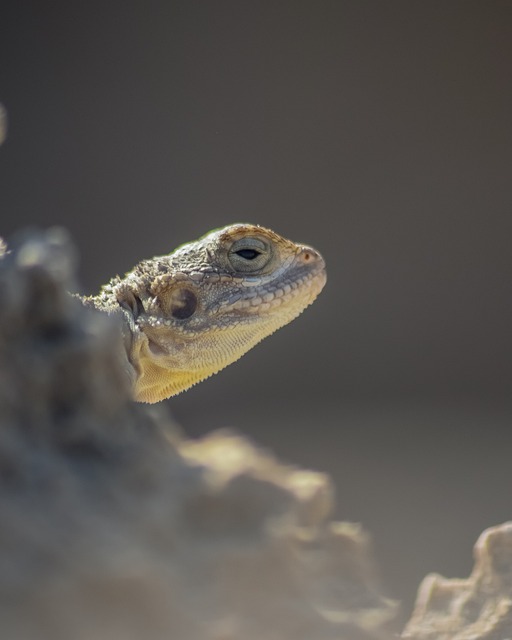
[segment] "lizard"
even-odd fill
[[[123,277],[117,276],[101,288],[97,295],[79,297],[84,305],[120,317],[127,360],[126,368],[131,379],[134,399],[140,402],[155,403],[180,393],[235,361],[263,339],[295,318],[314,301],[326,283],[325,263],[320,253],[311,247],[287,240],[271,230],[257,225],[236,223],[213,231],[193,242],[180,246],[172,253],[141,261]]]

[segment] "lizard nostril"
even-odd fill
[[[320,254],[315,250],[310,247],[303,247],[299,255],[301,260],[304,262],[314,262],[320,258]]]

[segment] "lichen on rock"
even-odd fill
[[[388,628],[397,608],[379,592],[367,536],[358,526],[331,521],[332,488],[326,475],[289,467],[233,432],[216,432],[197,442],[181,438],[166,411],[134,404],[130,397],[130,381],[123,368],[121,335],[115,319],[86,308],[66,292],[73,287],[75,256],[66,232],[52,229],[46,233],[30,232],[16,238],[0,259],[0,545],[0,637],[46,640],[162,640],[167,637],[186,640],[365,640],[390,638]]]

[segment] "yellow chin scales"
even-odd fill
[[[139,402],[151,403],[155,403],[180,393],[186,390],[195,384],[216,373],[217,370],[204,370],[190,371],[170,370],[156,364],[151,360],[145,360],[142,365],[140,374],[135,383],[133,391],[134,399]]]

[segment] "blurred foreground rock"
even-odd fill
[[[326,476],[285,466],[238,435],[218,432],[200,441],[182,440],[164,412],[130,402],[128,380],[122,369],[120,333],[113,319],[85,309],[65,291],[73,287],[74,255],[65,232],[53,230],[45,234],[31,233],[17,239],[0,261],[0,581],[0,637],[10,640],[281,640],[384,640],[396,607],[381,597],[377,587],[366,535],[355,525],[330,522],[331,487]]]
[[[420,587],[413,615],[403,635],[404,640],[512,640],[512,521],[486,530],[480,537],[475,546],[475,565],[471,576],[466,580],[447,579],[435,574],[427,576]]]
[[[7,113],[3,105],[0,102],[0,146],[4,142],[7,136]]]

